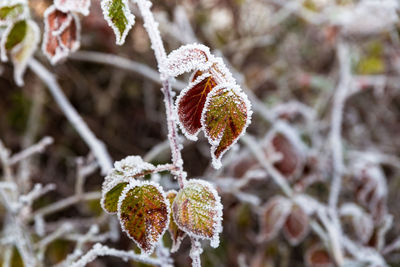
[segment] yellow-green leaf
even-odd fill
[[[219,168],[221,165],[220,160],[223,154],[237,141],[241,134],[243,134],[249,123],[251,115],[250,104],[246,95],[242,92],[238,86],[229,84],[214,87],[213,91],[208,94],[206,103],[202,115],[202,124],[205,134],[212,146],[211,153],[213,160],[213,164],[215,168]]]
[[[153,252],[154,248],[168,227],[170,212],[169,203],[162,188],[157,184],[150,182],[134,181],[127,186],[122,193],[118,206],[118,214],[122,228],[127,234],[139,247],[144,253],[149,254]]]
[[[117,206],[119,198],[123,190],[129,182],[137,178],[143,177],[148,174],[152,173],[155,169],[155,166],[149,163],[143,161],[141,157],[137,156],[129,156],[119,161],[115,162],[114,167],[110,172],[105,178],[102,188],[102,192],[101,205],[105,211],[112,214],[117,212]]]
[[[129,5],[127,0],[102,0],[101,5],[103,12],[103,14],[110,27],[112,28],[116,36],[116,43],[121,46],[125,41],[127,35],[134,23],[135,17],[131,13],[129,9]]]
[[[26,17],[27,15],[28,10],[27,9],[26,4],[20,3],[16,3],[14,4],[2,6],[0,4],[0,25],[6,25],[15,21],[20,20]]]
[[[175,222],[171,212],[170,217],[170,221],[169,225],[168,230],[171,236],[173,243],[171,248],[171,252],[176,252],[179,248],[182,241],[186,235],[186,233],[180,229],[179,228]],[[169,201],[170,205],[171,208],[174,200],[177,194],[178,193],[174,190],[169,190],[171,191],[168,191],[166,196]]]
[[[191,236],[204,239],[210,239],[212,247],[217,247],[219,243],[219,234],[222,230],[221,222],[222,220],[222,207],[220,198],[211,184],[202,180],[189,180],[178,193],[173,203],[172,210],[174,220],[180,229],[181,229]]]

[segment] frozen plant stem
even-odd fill
[[[56,101],[61,109],[72,125],[87,144],[93,153],[97,160],[102,171],[102,174],[107,174],[112,168],[112,161],[110,156],[104,144],[98,139],[96,137],[78,113],[70,103],[65,96],[57,82],[55,78],[43,65],[34,59],[30,59],[29,66],[32,70],[47,86]]]
[[[341,134],[342,128],[342,123],[345,100],[348,92],[351,80],[351,70],[348,45],[342,41],[339,41],[337,47],[337,53],[339,64],[340,78],[339,83],[334,96],[332,112],[330,137],[333,161],[333,176],[329,198],[329,206],[332,210],[336,210],[342,182],[343,164],[343,154]]]
[[[177,177],[180,188],[183,188],[185,177],[186,176],[183,170],[183,163],[181,153],[181,147],[179,143],[177,129],[175,112],[173,102],[173,94],[171,88],[171,80],[172,78],[165,74],[164,67],[167,55],[158,29],[158,24],[154,19],[154,17],[150,9],[153,4],[147,0],[135,0],[138,6],[144,21],[144,26],[147,32],[151,42],[151,46],[155,54],[160,74],[160,79],[162,83],[162,91],[164,95],[164,101],[166,110],[168,130],[168,137],[170,144],[171,150],[172,162],[178,170],[174,173]]]

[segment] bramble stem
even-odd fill
[[[162,84],[162,91],[164,95],[164,100],[166,111],[168,130],[168,138],[170,143],[172,162],[178,170],[174,173],[177,177],[180,188],[183,187],[186,175],[183,169],[183,162],[181,154],[181,147],[179,143],[173,101],[173,94],[171,88],[171,77],[165,74],[164,70],[164,66],[167,56],[158,28],[158,24],[155,20],[151,10],[152,3],[147,0],[135,0],[143,17],[144,22],[144,26],[147,32],[151,42],[151,46],[155,54]]]

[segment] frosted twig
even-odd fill
[[[243,141],[248,148],[256,158],[262,167],[270,174],[272,178],[275,182],[282,190],[287,196],[292,196],[292,190],[289,185],[286,181],[284,177],[275,169],[271,163],[264,155],[259,146],[254,140],[255,139],[248,134],[243,136],[241,140]]]
[[[45,207],[35,211],[31,217],[33,218],[37,216],[41,216],[43,217],[49,214],[54,213],[77,203],[81,201],[86,201],[100,199],[101,197],[101,192],[97,191],[93,191],[95,192],[88,192],[81,195],[76,195],[63,199]]]
[[[32,205],[33,201],[39,198],[50,191],[55,190],[56,187],[55,184],[48,184],[43,187],[41,184],[35,184],[35,185],[31,191],[27,194],[25,195],[21,195],[19,198],[20,203],[23,205]]]
[[[180,187],[183,187],[183,183],[186,177],[186,173],[183,170],[183,162],[181,154],[181,146],[179,143],[179,136],[177,131],[176,118],[173,101],[173,95],[171,89],[171,82],[172,78],[167,76],[165,73],[164,65],[166,60],[166,52],[158,28],[158,24],[154,19],[154,17],[150,9],[152,4],[147,0],[135,0],[138,6],[144,21],[144,26],[147,32],[151,42],[151,46],[155,54],[162,83],[162,91],[164,95],[164,101],[166,109],[168,130],[168,138],[170,143],[172,159],[173,164],[177,167],[176,176],[177,176]]]
[[[109,65],[122,69],[134,72],[139,74],[158,84],[162,84],[158,72],[144,64],[119,56],[105,53],[88,51],[78,51],[69,55],[69,59],[80,61],[84,61],[97,63]],[[172,86],[177,89],[181,90],[187,86],[184,83],[177,80]]]
[[[52,137],[44,137],[43,139],[36,144],[31,146],[20,152],[19,152],[11,157],[8,161],[9,165],[13,165],[19,162],[20,161],[25,159],[29,157],[34,154],[43,152],[45,148],[49,145],[51,145],[54,141]]]
[[[201,261],[200,256],[203,251],[200,241],[197,238],[191,237],[191,244],[190,257],[192,260],[192,267],[201,267]]]
[[[112,161],[110,156],[104,144],[98,139],[96,137],[78,113],[70,103],[65,96],[55,78],[43,65],[34,59],[33,59],[28,63],[33,72],[37,74],[41,80],[45,83],[56,101],[61,109],[72,125],[77,131],[90,148],[99,163],[103,174],[107,174],[108,171],[112,169]]]
[[[126,261],[129,259],[153,265],[159,266],[163,266],[163,264],[160,260],[143,255],[137,254],[132,251],[124,251],[111,248],[98,243],[93,246],[93,248],[89,251],[77,261],[69,265],[72,267],[83,267],[94,260],[100,256],[113,256],[121,258]]]
[[[334,210],[336,209],[341,187],[343,168],[344,168],[343,157],[342,138],[341,140],[342,123],[344,107],[345,102],[351,80],[351,70],[349,48],[345,42],[341,40],[337,46],[337,54],[339,63],[340,77],[339,83],[334,96],[331,116],[331,130],[330,135],[333,163],[333,175],[330,194],[329,197],[329,207]]]

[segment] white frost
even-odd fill
[[[110,8],[113,4],[114,0],[101,0],[101,6],[103,13],[103,15],[108,24],[113,30],[115,34],[116,38],[116,44],[119,45],[125,44],[124,43],[127,35],[130,30],[134,24],[135,20],[135,16],[130,12],[129,8],[129,4],[127,0],[121,0],[122,2],[122,8],[124,16],[127,22],[125,26],[124,32],[120,32],[120,31],[114,23],[112,18],[110,16]]]
[[[129,232],[125,227],[123,223],[123,219],[121,217],[121,208],[122,204],[128,193],[130,191],[136,187],[141,186],[147,186],[149,185],[155,187],[160,194],[162,195],[163,201],[167,208],[167,220],[165,226],[163,230],[157,237],[153,238],[153,236],[147,234],[146,237],[147,242],[151,244],[151,248],[147,251],[141,249],[142,255],[149,255],[153,252],[155,247],[168,228],[170,221],[171,208],[170,207],[169,201],[166,196],[166,194],[162,187],[158,184],[151,181],[145,181],[131,180],[127,186],[124,189],[119,198],[118,205],[118,217],[120,222],[121,228],[128,236],[132,240],[133,240],[138,247],[141,248],[140,244],[132,237],[130,236]],[[150,228],[145,230],[150,231]]]
[[[89,13],[89,10],[91,2],[91,0],[54,0],[54,4],[56,7],[58,9],[65,13],[72,12],[77,12],[82,14],[86,17]]]
[[[190,72],[195,70],[206,71],[212,66],[212,62],[208,60],[212,57],[209,49],[207,46],[199,44],[190,44],[182,46],[176,50],[172,51],[168,56],[164,68],[162,72],[174,77],[178,76],[186,72]]]
[[[204,236],[196,234],[192,232],[184,226],[180,224],[176,217],[174,213],[173,214],[174,220],[180,229],[187,233],[187,234],[193,238],[207,239],[211,240],[210,245],[215,248],[219,246],[219,235],[222,231],[223,207],[221,203],[221,199],[217,192],[212,184],[206,181],[198,179],[192,179],[185,182],[184,187],[190,186],[194,189],[200,192],[205,188],[211,193],[215,200],[214,206],[205,207],[203,206],[202,208],[216,212],[213,220],[213,235],[211,238]]]

